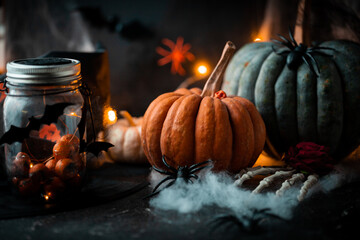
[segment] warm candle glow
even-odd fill
[[[44,197],[46,201],[49,200],[49,196],[48,195],[44,195]]]
[[[199,62],[195,65],[194,72],[195,70],[195,75],[202,78],[203,77],[207,76],[209,73],[209,67],[207,63],[203,62]]]
[[[255,37],[254,42],[259,42],[263,40],[260,38],[256,38]]]
[[[30,163],[29,167],[32,168],[34,166],[33,163]]]
[[[116,120],[116,115],[115,111],[111,110],[109,110],[108,113],[108,117],[109,121],[113,122],[114,121]]]
[[[202,65],[198,67],[198,72],[201,74],[206,74],[207,72],[207,67],[203,65]]]
[[[117,114],[115,110],[110,107],[106,107],[104,113],[104,124],[105,126],[108,125],[114,124],[117,120]]]

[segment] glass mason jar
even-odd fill
[[[42,58],[37,59],[30,59],[16,60],[7,64],[7,71],[6,86],[8,90],[3,109],[4,123],[4,131],[16,136],[17,141],[5,143],[5,165],[8,177],[20,195],[29,196],[42,196],[46,201],[57,198],[70,190],[77,190],[81,185],[81,181],[85,172],[86,162],[85,155],[79,153],[81,135],[85,139],[85,133],[80,135],[78,125],[82,117],[82,108],[84,100],[80,92],[81,80],[80,62],[77,60],[61,58]],[[13,126],[22,129],[16,131],[9,129]],[[61,103],[67,103],[65,108],[61,107]],[[44,121],[44,116],[51,120]],[[36,126],[26,130],[30,126]]]

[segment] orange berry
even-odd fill
[[[80,150],[79,149],[80,141],[78,137],[76,135],[72,134],[69,134],[62,136],[59,141],[60,142],[67,144],[72,145],[74,146],[76,151]]]
[[[61,193],[65,191],[65,186],[63,182],[59,177],[55,176],[49,180],[44,187],[44,191],[46,195],[53,199],[60,195]]]
[[[53,159],[49,160],[45,165],[51,172],[54,172],[55,171],[55,167],[57,162],[57,160]]]
[[[66,180],[72,178],[78,174],[78,170],[74,161],[73,160],[68,158],[65,158],[60,160],[56,163],[55,170],[56,175],[60,177],[62,180]]]
[[[62,142],[60,141],[56,143],[53,148],[53,154],[56,161],[61,160],[59,159],[69,158],[77,152],[75,147],[73,146],[75,145],[70,144],[67,142]]]
[[[40,184],[38,182],[34,182],[31,178],[27,178],[20,181],[18,187],[19,193],[24,196],[35,195],[33,194],[39,193],[40,188]]]
[[[31,168],[29,172],[29,177],[35,182],[44,182],[51,174],[48,168],[42,163],[38,163]]]
[[[15,177],[23,178],[27,178],[28,176],[29,171],[31,162],[30,158],[27,154],[23,152],[19,152],[16,156],[15,159],[12,164],[11,171],[11,175]]]

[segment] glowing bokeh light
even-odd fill
[[[206,66],[204,65],[200,65],[197,69],[200,74],[205,75],[206,74],[208,70]]]

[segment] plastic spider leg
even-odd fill
[[[259,185],[254,189],[252,193],[259,193],[267,187],[271,185],[276,179],[283,178],[287,178],[291,176],[295,171],[296,170],[291,170],[289,171],[276,171],[275,174],[272,175],[264,178],[262,181],[260,181]]]
[[[276,50],[274,46],[272,46],[272,49],[275,54],[280,55],[286,55],[290,53],[291,51],[287,49],[285,49],[281,51]]]
[[[209,159],[209,160],[204,161],[199,163],[197,163],[189,167],[189,170],[191,170],[202,165],[213,162]]]
[[[144,199],[150,198],[160,193],[162,190],[171,186],[175,183],[176,179],[175,179],[169,183],[162,189],[156,192],[152,192],[152,193],[148,195],[143,198]]]
[[[295,46],[296,48],[298,45],[296,41],[293,36],[293,33],[289,25],[289,36],[292,42]]]
[[[314,53],[324,56],[328,57],[332,57],[334,56],[323,52],[321,52],[316,49],[308,49],[307,53]]]
[[[197,180],[198,179],[200,178],[195,174],[191,174],[190,173],[189,178],[193,178]]]
[[[169,176],[165,178],[157,184],[154,188],[152,192],[154,193],[161,185],[162,184],[167,181],[171,179],[176,179],[172,176]]]
[[[319,75],[314,69],[312,65],[308,60],[309,59],[304,56],[302,56],[302,58],[304,62],[309,68],[316,76],[317,78]]]
[[[295,173],[297,174],[293,174],[291,178],[283,182],[281,187],[275,192],[276,196],[282,196],[286,190],[290,189],[290,188],[296,184],[296,183],[301,182],[305,179],[305,175],[302,173]]]
[[[284,46],[290,49],[291,50],[295,49],[294,48],[294,47],[288,40],[288,43],[281,41],[280,41],[276,39],[272,39],[270,40],[277,44]]]
[[[311,60],[312,64],[315,64],[313,65],[317,67],[316,68],[315,70],[319,77],[320,73],[320,69],[318,64],[314,57],[309,53],[308,52],[305,54],[305,58],[309,57],[308,58]]]
[[[209,225],[211,225],[211,231],[213,231],[223,226],[227,227],[225,228],[227,229],[230,227],[234,226],[234,225],[239,227],[239,229],[245,229],[245,227],[243,223],[239,220],[239,218],[233,215],[221,215],[214,218],[214,219],[210,221]]]
[[[166,167],[175,173],[178,171],[173,167],[168,164],[166,160],[166,156],[164,154],[162,157],[162,161]]]
[[[202,166],[204,167],[200,167],[193,169],[190,171],[188,172],[191,174],[195,173],[203,169],[211,167],[209,166]]]
[[[298,201],[303,201],[306,196],[309,190],[318,182],[319,178],[319,176],[315,174],[310,174],[307,179],[304,183],[300,190],[300,192],[298,196],[297,197]]]
[[[287,46],[291,49],[294,49],[296,46],[295,47],[294,43],[291,42],[283,36],[279,34],[276,35],[284,41],[283,44]]]
[[[324,47],[319,46],[316,46],[308,48],[311,50],[329,50],[336,51],[334,48]]]
[[[158,172],[162,174],[169,175],[173,175],[174,173],[160,169],[154,166],[152,166],[153,169]]]

